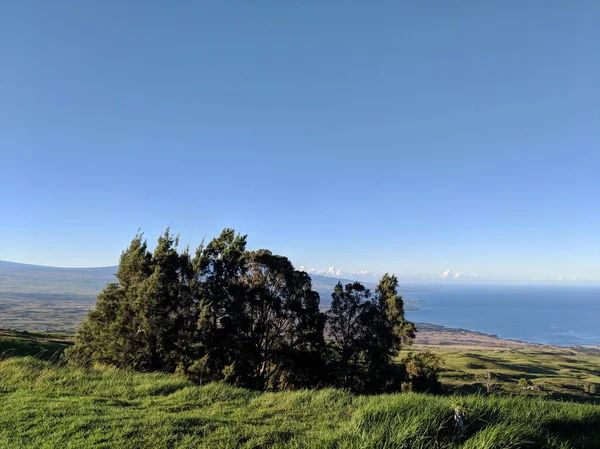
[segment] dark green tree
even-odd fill
[[[236,321],[241,306],[240,302],[245,298],[246,292],[243,280],[247,270],[246,236],[238,234],[232,229],[226,227],[218,237],[213,239],[206,245],[200,245],[192,262],[194,277],[192,284],[193,298],[193,314],[196,326],[194,338],[188,343],[192,349],[194,355],[185,363],[185,369],[190,371],[191,377],[207,379],[235,378],[235,364],[242,362],[236,359],[239,347],[238,332]],[[222,372],[227,369],[227,376]]]
[[[334,374],[340,385],[346,388],[356,388],[356,384],[362,370],[361,361],[365,338],[364,315],[366,302],[370,297],[370,291],[358,282],[346,284],[344,288],[339,281],[332,294],[332,300],[331,307],[327,313],[327,333],[331,343],[334,355],[333,366]]]
[[[373,392],[398,389],[405,376],[404,365],[396,364],[394,360],[402,346],[414,338],[415,326],[405,319],[402,298],[397,293],[398,282],[395,276],[384,274],[373,296],[361,283],[337,284],[332,295],[332,306],[326,316],[319,309],[319,294],[313,290],[310,275],[295,269],[287,258],[264,250],[250,252],[246,251],[246,237],[228,228],[207,244],[201,244],[192,260],[188,248],[178,251],[179,238],[167,229],[158,239],[154,252],[150,252],[142,235],[138,233],[121,256],[115,283],[110,284],[99,294],[96,305],[78,331],[75,344],[66,354],[72,362],[87,365],[98,363],[141,370],[177,371],[196,381],[222,380],[258,389],[280,389],[335,385],[363,392]],[[417,361],[411,359],[410,386],[421,382]]]
[[[181,254],[177,250],[179,240],[178,236],[173,236],[168,228],[159,238],[152,257],[152,273],[139,283],[142,294],[138,296],[135,306],[136,321],[138,325],[136,333],[143,344],[146,355],[145,365],[147,369],[173,371],[181,359],[186,344],[185,339],[189,333],[189,321],[187,315],[191,305],[191,294],[190,283],[193,277],[192,267],[187,249]]]
[[[386,341],[385,346],[387,346],[392,356],[396,356],[404,343],[410,345],[414,339],[416,334],[416,329],[415,324],[405,319],[403,297],[397,294],[398,284],[398,280],[396,276],[385,273],[380,280],[376,288],[377,304],[378,308],[383,314],[390,330],[385,336]]]
[[[327,331],[334,354],[333,367],[338,384],[344,387],[367,393],[400,390],[404,375],[403,367],[394,360],[403,344],[410,344],[415,335],[414,324],[405,320],[402,297],[397,294],[398,281],[394,275],[385,274],[381,279],[373,296],[361,283],[347,284],[344,288],[339,282],[332,295],[332,305],[328,315]]]
[[[331,380],[327,368],[327,355],[324,334],[326,319],[326,315],[320,311],[320,298],[318,293],[313,290],[311,277],[306,272],[294,270],[294,290],[288,306],[294,320],[294,324],[286,337],[286,343],[290,353],[286,360],[285,369],[287,384],[294,387],[303,388],[329,384]]]
[[[126,251],[122,253],[116,277],[118,282],[107,286],[98,296],[95,310],[90,312],[78,332],[74,346],[67,354],[72,360],[87,364],[100,363],[143,370],[159,370],[172,371],[185,354],[191,327],[189,313],[192,299],[190,285],[193,274],[187,249],[181,254],[177,251],[178,239],[167,230],[159,238],[153,254],[149,252],[141,234],[136,235]]]
[[[398,355],[403,344],[410,344],[414,338],[416,330],[414,324],[405,319],[402,297],[397,293],[398,283],[396,276],[386,273],[380,280],[370,301],[365,302],[361,315],[361,319],[364,330],[364,336],[362,345],[364,365],[363,380],[363,389],[367,392],[393,391],[400,389],[403,376],[402,368],[394,360]]]
[[[324,318],[319,309],[319,294],[313,291],[310,276],[297,271],[286,257],[272,254],[269,250],[260,250],[248,254],[248,272],[245,278],[247,289],[247,298],[237,310],[236,323],[241,332],[239,348],[241,352],[250,356],[245,358],[245,365],[239,364],[244,383],[259,389],[279,389],[302,385],[306,386],[315,382],[319,368],[323,366],[321,362],[322,350],[324,346],[323,331]]]
[[[77,333],[74,346],[65,354],[70,360],[86,365],[97,363],[108,364],[120,367],[130,366],[136,369],[147,368],[147,354],[142,335],[138,331],[141,321],[137,312],[137,305],[144,293],[142,285],[152,271],[152,257],[142,236],[139,232],[121,255],[118,270],[116,274],[117,283],[108,284],[98,296],[95,309],[89,313]]]

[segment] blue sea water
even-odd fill
[[[561,346],[578,345],[600,345],[600,286],[530,285],[509,286],[503,285],[442,285],[435,287],[412,287],[401,293],[404,297],[418,300],[419,311],[406,311],[407,318],[412,321],[432,323],[449,327],[462,328],[495,335],[499,337]]]

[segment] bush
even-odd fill
[[[528,387],[533,385],[533,383],[529,380],[524,378],[520,378],[518,382],[518,384],[519,388],[524,389],[525,389]]]
[[[481,377],[487,392],[489,394],[493,393],[496,389],[496,384],[495,382],[493,373],[490,371],[486,371]]]
[[[589,383],[589,382],[584,384],[584,390],[588,395],[593,396],[596,394],[596,385],[593,383]]]
[[[442,362],[439,356],[428,351],[419,353],[410,353],[404,361],[406,376],[405,380],[402,385],[402,391],[411,391],[435,393],[439,393],[441,389],[441,384],[438,378],[438,374],[440,370]]]

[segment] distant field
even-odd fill
[[[93,308],[97,294],[109,282],[114,282],[115,267],[106,267],[83,269],[57,268],[14,263],[0,261],[0,328],[24,330],[44,330],[58,332],[74,332],[82,321],[87,311]]]
[[[24,294],[20,297],[13,294],[0,294],[0,328],[35,331],[45,331],[74,333],[83,320],[87,312],[94,308],[95,298],[82,298],[76,299],[71,297],[67,299],[49,299],[46,295],[40,299],[40,294]]]

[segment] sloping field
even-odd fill
[[[422,395],[409,393],[364,397],[337,390],[259,393],[215,383],[198,387],[173,375],[131,373],[113,370],[89,372],[71,367],[59,366],[32,358],[14,357],[0,362],[0,447],[5,448],[292,448],[487,448],[600,448],[600,406],[548,401],[541,398],[486,396],[451,397]],[[464,416],[464,428],[455,426],[455,408]]]
[[[522,342],[497,338],[483,334],[457,329],[449,329],[431,325],[422,325],[422,330],[417,337],[418,343],[401,352],[400,360],[407,355],[407,351],[430,351],[439,355],[443,362],[440,378],[447,392],[458,394],[466,394],[487,391],[487,375],[491,376],[492,389],[498,394],[525,394],[559,400],[588,402],[593,401],[600,402],[600,396],[592,397],[585,392],[586,386],[593,384],[600,394],[600,347],[560,347]],[[524,379],[531,385],[532,389],[524,390],[519,384],[519,379]]]

